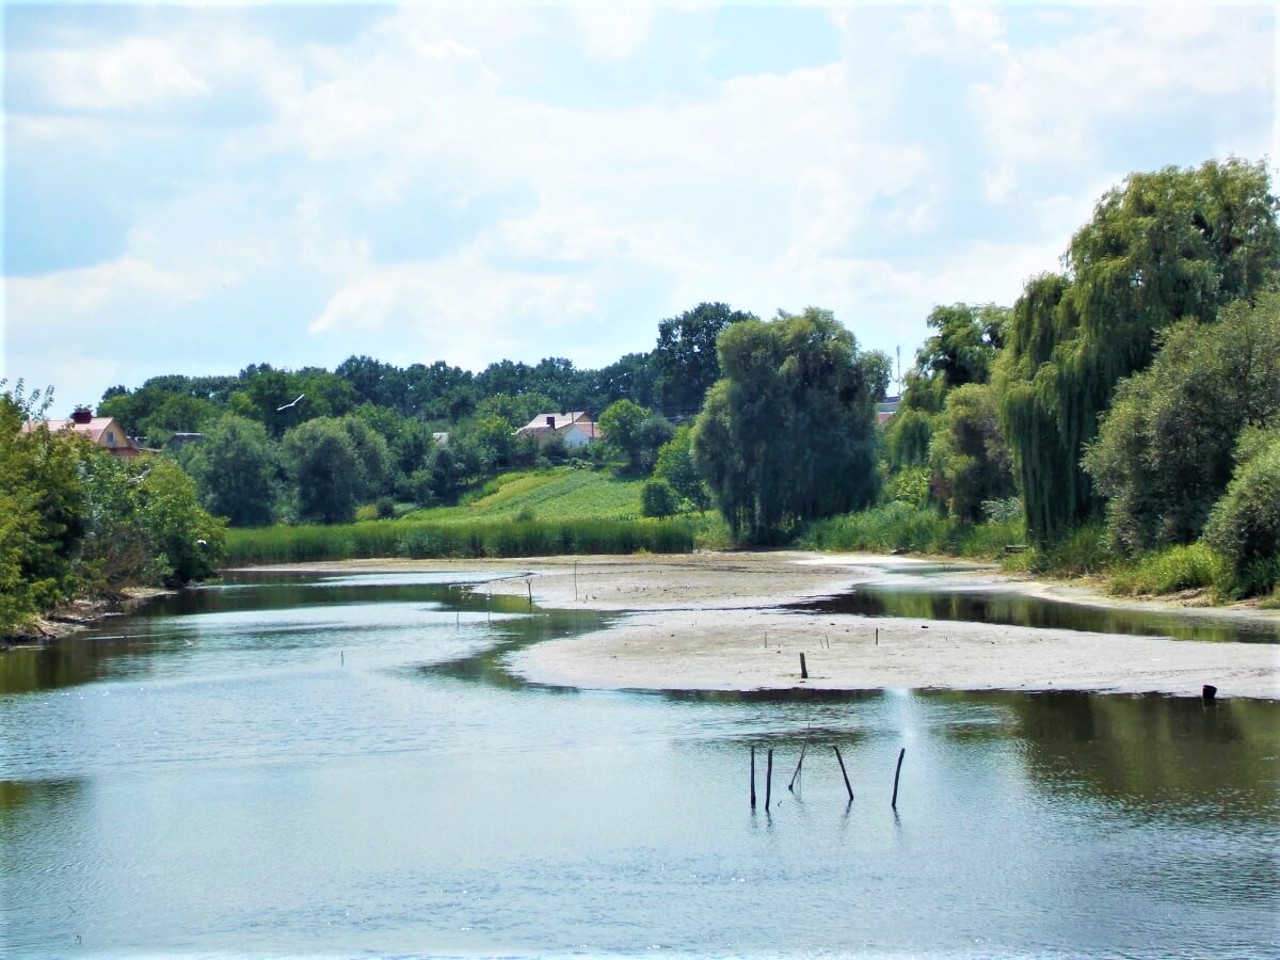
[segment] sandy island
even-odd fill
[[[495,579],[474,589],[522,595],[529,589],[542,607],[620,612],[613,628],[538,644],[509,656],[511,671],[532,681],[580,688],[702,690],[943,688],[963,690],[1091,691],[1199,696],[1203,685],[1214,684],[1222,697],[1280,699],[1280,646],[1260,644],[1200,642],[981,623],[802,613],[782,609],[789,602],[845,592],[855,583],[892,582],[923,561],[897,557],[772,552],[620,557],[568,557],[470,561],[357,561],[287,567],[325,572],[440,570],[492,571]],[[1011,579],[981,568],[950,562],[940,586],[995,587],[1099,606],[1176,610],[1189,616],[1235,618],[1280,623],[1280,613],[1240,607],[1185,610],[1177,604],[1115,600],[1075,588]],[[806,654],[807,680],[800,676],[799,653]]]

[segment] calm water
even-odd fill
[[[1047,629],[1067,629],[1128,635],[1152,635],[1184,640],[1280,644],[1280,619],[1267,622],[1230,616],[1222,611],[1190,610],[1183,612],[1091,606],[1054,597],[1029,595],[1010,590],[1005,584],[957,583],[955,566],[922,565],[902,568],[886,578],[854,586],[845,594],[792,604],[790,609],[861,616],[982,622]]]
[[[887,692],[853,697],[787,698],[580,692],[524,686],[502,672],[502,650],[599,625],[598,616],[528,610],[523,600],[476,595],[437,577],[417,575],[236,583],[168,601],[80,640],[0,656],[0,954],[17,957],[224,956],[827,956],[832,955],[1277,956],[1280,718],[1276,703],[1088,696]],[[750,746],[758,747],[760,806],[748,807]],[[889,803],[898,748],[907,748],[896,815]],[[856,796],[850,805],[831,746],[840,746]],[[766,750],[775,756],[772,806],[764,811]],[[795,792],[787,791],[803,746],[807,752]]]

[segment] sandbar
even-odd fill
[[[514,674],[536,683],[590,689],[717,691],[921,689],[1059,691],[1200,696],[1205,684],[1216,686],[1219,696],[1280,700],[1280,645],[1212,642],[971,622],[800,612],[786,607],[801,600],[841,594],[856,584],[893,582],[928,562],[934,584],[1049,595],[1068,602],[1111,608],[1174,609],[1190,617],[1229,618],[1280,624],[1280,613],[1247,607],[1183,610],[1174,602],[1116,600],[1076,587],[1011,578],[984,567],[950,562],[939,573],[938,562],[896,557],[775,551],[612,557],[608,556],[446,561],[370,560],[288,567],[326,572],[444,570],[492,572],[494,579],[472,588],[524,596],[528,590],[541,607],[615,612],[619,618],[607,629],[538,643],[509,655],[505,665]],[[800,653],[805,654],[806,677],[801,676]]]

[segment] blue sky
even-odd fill
[[[4,374],[56,390],[58,410],[158,374],[232,374],[251,363],[332,367],[356,353],[403,365],[441,359],[476,371],[493,361],[563,357],[590,368],[654,346],[658,320],[712,299],[765,316],[814,305],[832,309],[864,347],[914,355],[932,305],[959,301],[1012,303],[1026,278],[1052,268],[1100,195],[1130,172],[1230,156],[1276,161],[1277,24],[1272,6],[729,6],[692,2],[675,4],[324,6],[7,5],[4,14]]]

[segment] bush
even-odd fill
[[[1224,594],[1246,596],[1268,592],[1280,583],[1280,427],[1267,431],[1246,431],[1238,449],[1239,466],[1224,495],[1213,508],[1205,531],[1204,541],[1223,555],[1226,565],[1222,586]]]
[[[674,488],[665,480],[660,478],[646,481],[642,488],[642,510],[645,517],[663,518],[671,516],[679,511],[679,498]]]

